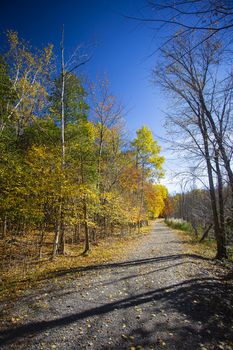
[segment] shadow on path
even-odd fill
[[[62,276],[69,274],[82,272],[99,270],[119,268],[130,267],[141,265],[144,265],[164,262],[177,260],[181,260],[185,258],[197,259],[200,260],[211,261],[212,259],[207,258],[194,254],[173,254],[175,255],[170,255],[158,257],[143,259],[132,260],[115,263],[111,263],[95,265],[84,266],[76,268],[70,268],[53,272],[46,275],[44,278],[45,279]]]
[[[175,311],[182,314],[185,314],[188,319],[193,322],[204,322],[205,327],[200,331],[197,341],[209,339],[221,340],[226,339],[232,339],[232,329],[233,313],[232,304],[233,286],[219,281],[218,279],[208,278],[196,278],[166,287],[139,294],[113,302],[96,307],[53,320],[36,322],[31,323],[2,331],[0,331],[0,344],[4,345],[12,343],[17,339],[38,334],[46,330],[62,327],[71,324],[80,320],[110,313],[116,310],[125,309],[153,302],[164,301],[169,312]],[[150,344],[150,336],[142,337],[143,328],[143,327],[133,331],[135,337],[140,338],[140,343],[146,345]],[[198,334],[193,334],[195,340]]]
[[[98,264],[96,265],[83,266],[75,268],[60,269],[60,270],[47,273],[43,276],[40,277],[36,280],[39,282],[68,275],[87,272],[92,271],[99,271],[107,269],[124,268],[157,263],[166,262],[177,260],[182,260],[186,258],[190,258],[192,259],[199,260],[212,261],[212,259],[207,258],[200,256],[196,254],[173,254],[175,255],[170,255],[158,257],[143,259],[132,260],[115,263]],[[23,282],[30,282],[30,279],[24,279]],[[11,285],[9,282],[9,286]]]

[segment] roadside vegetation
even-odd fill
[[[139,235],[137,231],[133,231],[129,234],[119,234],[111,237],[111,239],[101,239],[97,242],[93,242],[91,252],[87,257],[83,255],[83,245],[77,245],[67,244],[67,255],[61,255],[52,260],[47,258],[33,261],[28,261],[25,259],[24,264],[15,265],[14,268],[8,269],[2,272],[0,283],[0,299],[11,296],[21,295],[27,288],[38,287],[42,284],[49,278],[56,282],[60,274],[70,271],[74,272],[70,278],[76,278],[81,276],[83,274],[78,270],[85,267],[119,261],[123,260],[129,253],[135,249],[139,248],[142,240],[145,239],[145,235],[150,234],[153,223],[153,221],[149,221],[148,226],[141,227]]]
[[[111,244],[122,245],[127,243],[127,235],[134,237],[148,224],[148,220],[158,217],[164,208],[164,201],[167,196],[167,188],[159,183],[163,175],[163,158],[160,147],[147,126],[143,126],[138,129],[134,138],[128,139],[124,125],[124,108],[110,90],[110,83],[107,78],[87,83],[87,79],[78,74],[80,65],[88,64],[89,56],[72,56],[71,65],[65,62],[65,52],[64,33],[62,33],[60,60],[56,61],[53,44],[40,49],[33,48],[13,31],[8,31],[6,37],[6,45],[2,48],[0,58],[0,258],[0,284],[2,289],[23,277],[31,279],[41,275],[41,271],[52,271],[54,267],[60,269],[64,266],[78,266],[82,264],[99,263],[111,258],[113,252],[110,248]]]
[[[187,232],[187,233],[191,233],[193,232],[193,228],[192,228],[191,224],[186,221],[182,219],[169,218],[165,220],[166,224],[170,227],[174,229],[175,229]]]
[[[213,235],[213,232],[208,232],[208,236],[206,235],[203,240],[203,229],[200,225],[198,233],[194,228],[191,223],[181,219],[171,217],[164,220],[167,225],[173,229],[177,230],[177,234],[183,244],[184,249],[185,253],[190,254],[197,254],[202,256],[208,258],[214,259],[216,251],[216,241]],[[228,247],[228,260],[233,262],[233,248],[230,244]]]

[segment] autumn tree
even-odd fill
[[[90,248],[89,229],[94,226],[93,218],[98,204],[98,196],[96,190],[97,178],[97,174],[95,158],[95,128],[93,124],[86,120],[81,120],[76,124],[70,123],[67,127],[67,158],[66,167],[67,179],[69,179],[74,186],[73,190],[74,192],[70,194],[71,198],[74,197],[75,205],[80,207],[77,219],[81,221],[84,226],[85,240],[84,253],[87,254]],[[75,192],[77,196],[74,196]]]
[[[147,183],[144,186],[145,206],[148,214],[150,218],[155,219],[153,218],[157,218],[164,212],[165,208],[166,201],[168,194],[167,188],[163,185],[159,184]],[[166,210],[168,207],[167,205]]]
[[[3,122],[2,122],[0,131],[2,134],[7,125],[10,125],[15,129],[16,136],[20,136],[24,133],[24,128],[30,123],[34,121],[34,118],[40,114],[45,106],[49,83],[48,82],[51,71],[52,45],[50,45],[41,50],[31,51],[29,45],[19,38],[17,32],[8,31],[7,36],[9,49],[4,55],[4,59],[8,66],[9,77],[11,84],[10,90],[8,89],[9,96],[14,96],[14,100],[8,103],[7,102],[6,115]]]
[[[138,228],[140,228],[140,221],[143,216],[144,208],[145,186],[145,182],[150,180],[155,179],[159,180],[163,175],[162,165],[165,159],[159,154],[161,149],[157,142],[154,139],[151,131],[148,127],[144,126],[136,131],[137,136],[131,143],[133,150],[135,158],[135,164],[137,171],[139,175],[138,180],[137,192],[139,209],[138,212]]]

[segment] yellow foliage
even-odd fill
[[[165,205],[165,198],[166,200],[168,194],[167,190],[165,186],[160,184],[154,184],[148,183],[146,184],[145,185],[145,199],[147,206],[148,210],[152,216],[152,217],[157,218],[163,212]]]

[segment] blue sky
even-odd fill
[[[139,15],[141,10],[145,10],[145,2],[141,0],[83,0],[33,1],[25,0],[8,2],[3,0],[1,4],[0,23],[1,34],[7,29],[17,30],[20,36],[29,41],[32,45],[41,47],[52,41],[58,51],[62,25],[65,27],[65,47],[67,57],[71,54],[77,45],[95,46],[92,60],[81,70],[89,79],[94,80],[99,75],[107,74],[111,83],[111,90],[125,106],[127,111],[126,123],[129,133],[133,136],[136,129],[144,124],[149,126],[154,133],[161,136],[166,135],[163,128],[164,118],[162,110],[166,110],[166,101],[159,89],[151,83],[151,71],[158,58],[156,54],[149,58],[152,52],[161,45],[162,39],[150,28],[135,21],[124,18],[120,13],[132,16]],[[165,165],[167,169],[173,167],[172,162],[168,161]],[[168,187],[173,190],[175,186],[169,185]]]

